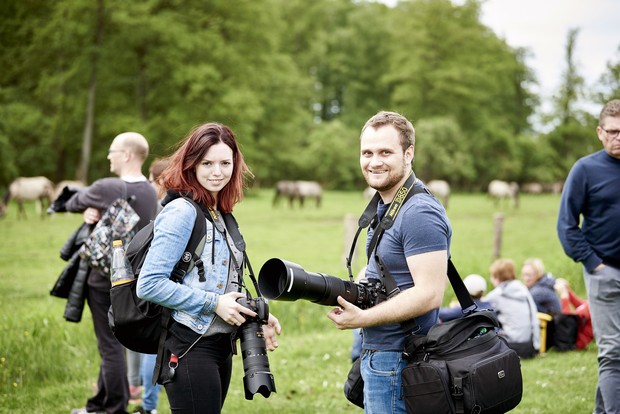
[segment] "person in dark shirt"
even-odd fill
[[[557,315],[561,313],[561,307],[560,300],[554,289],[556,280],[551,273],[546,273],[542,260],[537,258],[531,258],[525,260],[522,266],[521,275],[524,283],[528,288],[535,303],[538,311],[553,316]]]
[[[142,166],[148,155],[149,147],[146,138],[136,132],[126,132],[115,137],[110,146],[107,157],[110,162],[110,171],[121,178],[101,178],[89,186],[77,192],[66,204],[67,211],[83,213],[85,222],[92,224],[96,223],[111,204],[123,195],[123,188],[126,188],[126,197],[135,196],[132,206],[140,218],[136,226],[138,231],[156,217],[157,205],[157,198],[155,190],[141,171]],[[129,387],[124,347],[116,340],[108,324],[108,311],[110,307],[110,275],[101,274],[92,268],[87,282],[88,286],[87,302],[91,311],[101,362],[96,393],[87,402],[86,407],[72,410],[72,414],[79,414],[91,412],[126,413],[129,397]]]
[[[605,105],[600,114],[596,133],[604,148],[577,161],[568,174],[561,197],[557,226],[558,237],[567,255],[575,261],[582,263],[595,338],[598,349],[598,383],[596,391],[596,403],[594,413],[620,413],[620,99],[615,99]]]

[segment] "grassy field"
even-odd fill
[[[49,291],[65,264],[59,257],[59,248],[82,219],[79,215],[60,214],[42,220],[35,215],[33,205],[27,205],[29,216],[27,220],[17,220],[15,206],[11,205],[7,216],[0,223],[0,413],[68,413],[71,408],[83,406],[96,380],[99,361],[89,313],[86,308],[81,323],[68,323],[63,318],[65,300],[49,296]],[[257,394],[252,402],[244,399],[242,361],[236,356],[233,378],[224,413],[333,413],[362,412],[343,398],[342,387],[348,371],[352,332],[336,330],[325,315],[330,308],[301,301],[295,302],[271,302],[271,309],[284,326],[279,349],[268,356],[278,392],[266,399]],[[527,257],[540,257],[554,274],[568,279],[578,294],[585,295],[580,267],[565,256],[557,239],[555,225],[559,195],[523,196],[519,210],[507,205],[496,206],[481,194],[458,194],[453,196],[448,212],[454,231],[451,253],[455,264],[463,277],[469,273],[479,273],[488,277],[488,267],[492,260],[494,216],[500,212],[504,215],[502,256],[514,259],[518,267]],[[290,209],[284,205],[272,209],[270,191],[252,193],[235,212],[248,245],[248,254],[257,275],[264,261],[274,256],[301,264],[306,270],[346,277],[344,262],[344,219],[347,214],[359,215],[366,204],[357,193],[328,192],[320,209],[312,207]],[[532,360],[523,361],[524,397],[514,413],[583,413],[592,411],[596,376],[596,347],[592,343],[586,351],[565,353],[549,352]],[[162,391],[159,408],[159,413],[169,413],[166,397]],[[449,288],[444,303],[454,298]],[[355,265],[354,272],[363,265],[361,259]]]

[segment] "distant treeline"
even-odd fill
[[[557,101],[557,112],[550,117],[551,133],[533,134],[530,118],[537,111],[538,97],[533,92],[536,80],[525,62],[526,50],[512,48],[480,21],[480,2],[472,0],[456,6],[448,0],[406,0],[391,8],[381,3],[349,0],[134,0],[4,0],[0,15],[0,189],[19,176],[45,175],[52,180],[77,179],[88,182],[110,174],[106,151],[113,136],[127,130],[142,132],[150,141],[152,157],[166,156],[192,127],[208,120],[226,123],[237,132],[249,165],[255,174],[255,185],[270,186],[278,180],[317,180],[327,189],[360,189],[364,187],[358,164],[358,136],[363,123],[381,108],[401,112],[414,122],[417,132],[415,170],[422,179],[446,179],[455,188],[482,189],[494,178],[522,182],[552,182],[563,179],[576,158],[597,148],[594,116],[572,110],[581,83],[577,73],[570,71]],[[610,68],[609,82],[617,82],[618,72]]]

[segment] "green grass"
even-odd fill
[[[35,216],[33,205],[28,205],[28,220],[17,220],[15,206],[11,205],[7,216],[0,223],[0,413],[67,413],[71,408],[83,406],[96,381],[99,361],[89,313],[86,308],[81,323],[68,323],[63,318],[65,301],[48,294],[65,264],[59,257],[59,248],[80,222],[82,216],[61,214],[42,220]],[[362,412],[344,399],[342,388],[349,366],[348,358],[352,332],[336,330],[326,316],[329,308],[303,301],[291,302],[270,302],[271,310],[281,321],[283,328],[279,349],[268,356],[278,392],[266,399],[257,394],[252,402],[244,399],[241,357],[235,357],[234,372],[224,412],[281,413],[333,413]],[[517,266],[528,257],[540,257],[555,275],[567,278],[579,295],[585,294],[580,267],[565,256],[557,239],[555,228],[559,195],[523,196],[519,209],[501,205],[496,207],[481,194],[458,194],[453,196],[448,213],[453,226],[452,257],[461,274],[478,273],[487,276],[493,253],[493,223],[495,213],[502,212],[504,216],[502,256],[514,259]],[[235,212],[248,246],[248,253],[256,274],[267,259],[277,257],[298,263],[307,270],[345,277],[344,217],[348,214],[359,215],[366,204],[358,193],[327,192],[320,210],[310,205],[292,210],[284,205],[272,209],[270,190],[254,193],[240,204]],[[524,397],[514,413],[583,413],[592,411],[597,367],[595,344],[591,344],[584,352],[553,353],[522,362],[524,381]],[[166,396],[162,391],[159,408],[160,413],[169,413]],[[448,288],[445,304],[455,297]],[[364,265],[361,259],[356,262],[354,272]]]

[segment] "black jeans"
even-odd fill
[[[170,405],[172,414],[214,413],[219,414],[224,403],[230,382],[232,370],[232,356],[231,335],[219,334],[203,338],[184,356],[178,362],[173,380],[164,385]],[[164,372],[167,368],[169,361],[164,361]]]
[[[125,414],[129,398],[129,388],[124,348],[115,338],[108,324],[108,311],[110,307],[110,298],[109,291],[103,291],[88,287],[88,304],[91,311],[98,348],[101,359],[100,369],[97,384],[97,393],[87,401],[86,407],[87,411]]]

